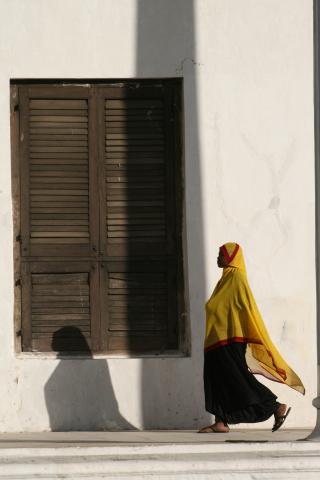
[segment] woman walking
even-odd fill
[[[299,377],[288,365],[274,346],[268,334],[248,283],[245,265],[241,247],[235,243],[227,243],[220,247],[217,263],[223,270],[222,276],[206,304],[206,333],[204,347],[204,375],[205,407],[207,411],[215,415],[215,423],[198,431],[202,433],[219,432],[229,432],[229,424],[262,422],[274,415],[275,419],[272,431],[279,429],[285,420],[291,409],[286,404],[277,402],[277,397],[264,385],[259,382],[253,374],[259,373],[271,380],[285,384],[303,394],[305,389]]]

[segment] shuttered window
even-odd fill
[[[13,172],[18,172],[19,190],[17,187],[16,236],[20,244],[16,248],[16,269],[21,273],[18,285],[21,290],[21,329],[22,351],[47,351],[80,352],[88,347],[91,351],[105,353],[158,353],[181,349],[185,327],[182,250],[181,89],[179,80],[131,81],[117,83],[94,83],[75,86],[63,84],[12,84]]]

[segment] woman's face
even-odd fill
[[[223,268],[227,267],[227,262],[224,257],[221,250],[219,250],[219,254],[217,258],[217,264],[219,268]]]

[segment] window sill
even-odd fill
[[[143,359],[147,358],[154,359],[158,358],[162,359],[171,358],[190,358],[191,354],[178,351],[169,351],[159,354],[155,354],[150,353],[142,354],[126,354],[122,353],[106,354],[83,355],[69,354],[59,354],[52,352],[21,352],[16,354],[16,358],[19,360],[33,360],[37,359],[46,360],[79,360],[118,359]]]

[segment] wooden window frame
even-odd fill
[[[20,141],[20,120],[19,110],[25,101],[20,92],[23,85],[35,90],[40,89],[45,93],[46,86],[62,85],[75,87],[75,82],[71,80],[35,81],[12,80],[10,101],[11,111],[11,141],[12,175],[13,221],[14,259],[14,311],[15,349],[17,353],[32,352],[27,334],[29,328],[22,323],[23,311],[29,301],[21,293],[21,285],[24,280],[24,272],[31,267],[36,271],[41,271],[41,266],[36,264],[39,260],[39,252],[29,251],[28,239],[23,238],[21,226],[24,221],[21,208],[24,190],[21,176],[25,174],[21,166],[19,149]],[[174,124],[174,141],[170,148],[174,149],[174,153],[176,160],[172,173],[175,180],[175,198],[171,198],[171,203],[174,207],[176,217],[177,239],[178,245],[181,251],[177,265],[177,307],[176,318],[178,330],[177,344],[175,348],[164,350],[157,349],[146,352],[107,351],[105,338],[98,340],[99,334],[98,330],[105,326],[106,315],[102,315],[105,298],[100,291],[99,301],[95,300],[94,304],[101,323],[94,322],[95,340],[92,350],[96,355],[113,356],[123,355],[131,357],[150,356],[190,355],[189,319],[186,310],[184,275],[183,235],[184,231],[183,187],[184,175],[183,169],[182,134],[182,79],[167,79],[177,85],[177,96],[174,102],[176,108]],[[100,274],[107,271],[106,258],[100,253],[104,246],[104,236],[100,227],[100,239],[96,221],[93,230],[94,236],[91,240],[90,247],[90,252],[96,252],[99,257],[97,265],[97,257],[83,255],[79,260],[89,271],[100,270]],[[114,81],[86,80],[80,81],[75,81],[79,87],[76,92],[77,99],[87,84],[99,86],[100,90],[92,89],[92,95],[93,109],[102,109],[96,92],[103,92],[103,88],[121,84],[156,84],[158,80],[120,80]],[[95,194],[94,201],[90,203],[91,207],[99,203],[100,219],[104,214],[104,204],[99,197],[104,189],[100,188]],[[71,265],[72,261],[65,256],[52,258],[41,251],[43,262],[64,261]],[[101,142],[105,140],[101,138],[99,144],[89,143],[90,147],[97,150],[89,155],[89,160],[99,158],[98,150],[102,148]],[[90,165],[90,178],[98,182],[96,165]],[[76,355],[88,356],[85,352],[62,352],[64,356],[68,357]],[[39,350],[39,354],[56,355],[55,352]],[[95,280],[96,290],[101,289],[102,282]],[[90,131],[97,127],[91,121]],[[93,209],[91,218],[96,214],[96,209]],[[120,256],[115,262],[121,262]],[[28,249],[21,252],[22,247]],[[25,256],[25,252],[30,254]]]

